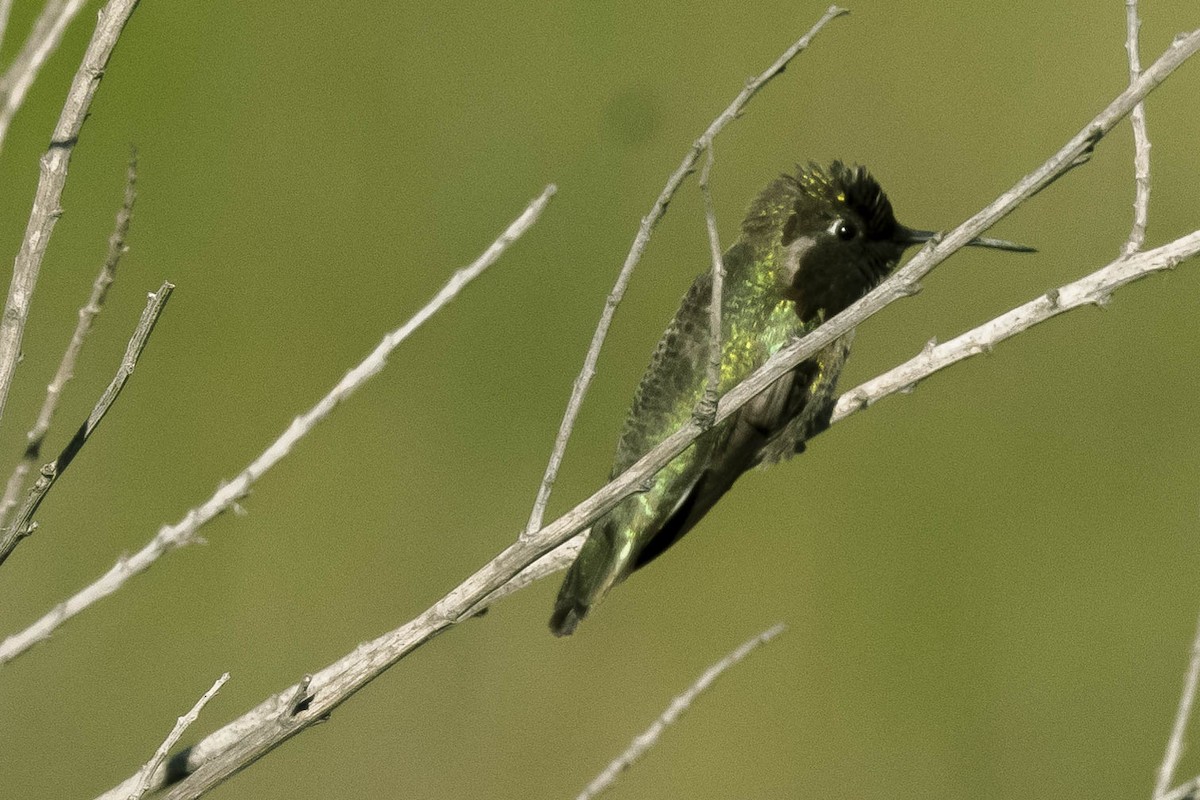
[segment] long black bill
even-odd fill
[[[966,245],[997,249],[1015,252],[1023,252],[1027,253],[1038,252],[1034,248],[1005,240],[985,237],[979,237],[969,241]],[[925,243],[940,233],[935,231],[911,229],[901,225],[897,241],[907,245]]]

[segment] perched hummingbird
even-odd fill
[[[723,301],[719,393],[725,393],[791,341],[806,334],[862,297],[895,269],[906,247],[928,241],[935,232],[911,229],[897,222],[886,194],[867,170],[834,161],[827,170],[813,164],[772,181],[750,206],[738,239],[723,255],[726,276]],[[823,348],[718,425],[712,427],[658,473],[644,491],[625,499],[596,523],[562,584],[549,625],[555,636],[568,635],[613,586],[661,554],[689,531],[747,469],[784,460],[804,450],[806,440],[828,427],[836,382],[848,355],[853,335],[852,331]],[[711,272],[696,278],[658,344],[637,389],[617,447],[611,478],[619,475],[690,418],[704,391],[710,342],[708,312],[711,296]],[[977,238],[969,244],[1026,253],[1033,249],[1001,240]]]

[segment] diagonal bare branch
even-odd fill
[[[13,0],[0,0],[0,46],[2,46],[5,35],[7,31],[11,10]]]
[[[206,691],[186,714],[177,718],[176,723],[150,760],[139,770],[137,787],[128,795],[128,800],[138,800],[150,791],[150,778],[162,765],[187,728],[197,720],[201,711],[231,677],[227,671]]]
[[[384,368],[388,355],[425,322],[457,296],[464,287],[497,261],[501,254],[537,220],[556,190],[551,184],[525,210],[473,263],[457,271],[435,297],[402,326],[386,336],[377,347],[312,408],[296,418],[280,436],[233,480],[224,484],[205,502],[188,511],[176,524],[163,526],[151,540],[133,555],[122,558],[100,578],[60,604],[26,629],[0,642],[0,667],[50,635],[59,626],[91,605],[115,592],[131,578],[148,568],[162,556],[195,541],[197,531],[205,524],[234,505],[263,474],[267,472],[338,405]]]
[[[1175,717],[1163,760],[1159,769],[1153,796],[1154,800],[1163,800],[1167,795],[1176,769],[1182,754],[1185,735],[1197,694],[1197,687],[1200,682],[1200,621],[1198,621],[1196,634],[1191,647],[1190,659]]]
[[[70,158],[110,57],[121,33],[139,0],[110,0],[100,12],[97,24],[80,66],[74,77],[47,152],[41,157],[39,181],[26,230],[13,266],[13,274],[0,324],[0,419],[3,415],[20,353],[24,330],[42,262],[57,220],[62,214],[61,199],[67,176]]]
[[[1063,313],[1082,307],[1107,305],[1113,292],[1129,283],[1157,272],[1172,269],[1184,260],[1196,257],[1200,252],[1200,230],[1163,246],[1118,259],[1083,278],[1052,290],[940,345],[931,343],[912,359],[844,393],[839,399],[830,422],[835,423],[891,394],[910,391],[924,378],[962,360],[989,352],[999,343]]]
[[[4,562],[19,542],[32,533],[35,528],[32,518],[49,492],[91,436],[118,397],[132,373],[175,286],[165,281],[157,292],[149,295],[146,306],[131,338],[116,374],[99,399],[90,414],[55,460],[43,466],[40,475],[13,521],[0,532],[0,565]]]
[[[784,631],[786,627],[781,622],[745,642],[706,670],[687,690],[676,697],[650,727],[634,738],[629,747],[615,759],[577,796],[577,800],[592,800],[611,787],[618,777],[656,744],[666,728],[673,724],[720,675],[743,660],[760,646],[768,643]]]
[[[53,379],[48,386],[46,395],[35,425],[27,434],[25,452],[8,480],[0,504],[0,528],[3,528],[16,505],[18,495],[29,472],[41,456],[41,449],[65,386],[71,379],[85,340],[94,320],[101,310],[115,276],[116,267],[127,248],[125,243],[131,222],[133,208],[136,198],[136,152],[128,164],[123,203],[117,214],[113,232],[110,236],[106,258],[93,284],[91,294],[85,306],[79,310],[77,325]]]
[[[8,68],[0,78],[0,147],[1,151],[10,125],[42,67],[60,43],[65,30],[85,4],[87,0],[48,0],[21,49]],[[4,2],[3,19],[6,27],[10,2]],[[0,28],[0,38],[3,32]]]

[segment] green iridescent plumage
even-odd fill
[[[722,311],[722,354],[719,391],[723,394],[754,371],[783,346],[810,331],[857,300],[894,269],[905,248],[932,235],[897,224],[886,195],[866,170],[834,162],[827,171],[814,165],[776,179],[756,198],[742,224],[740,237],[723,255],[726,277]],[[611,587],[657,556],[691,529],[747,469],[787,458],[803,450],[805,441],[828,425],[837,379],[849,351],[852,332],[828,345],[723,422],[709,430],[654,477],[645,491],[627,498],[596,523],[562,585],[549,626],[556,635],[568,635]],[[709,342],[708,313],[712,276],[706,272],[696,279],[657,346],[637,390],[618,445],[611,476],[616,477],[690,418],[705,388]],[[976,240],[975,244],[1012,249],[1028,249],[992,240]]]

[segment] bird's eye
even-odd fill
[[[854,223],[843,219],[838,219],[833,222],[829,229],[830,232],[842,241],[850,241],[858,236],[858,230]]]

